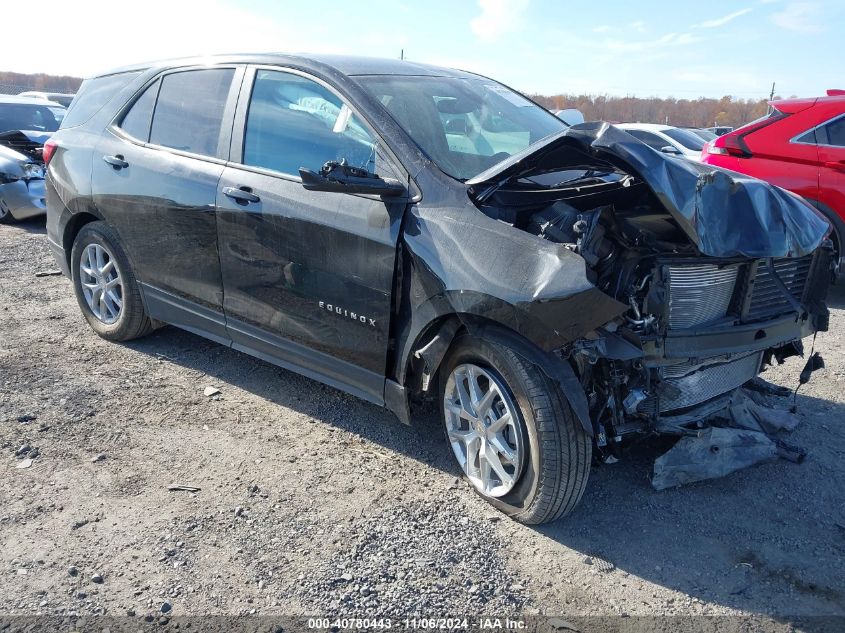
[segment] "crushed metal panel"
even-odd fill
[[[657,199],[702,254],[715,257],[799,257],[810,254],[822,244],[830,225],[819,212],[797,195],[757,179],[709,165],[665,155],[651,148],[621,129],[607,123],[597,122],[577,125],[541,141],[466,182],[486,194],[513,178],[541,173],[554,168],[561,153],[578,149],[642,179]]]
[[[703,431],[696,437],[682,437],[672,449],[655,460],[652,484],[656,490],[660,490],[700,481],[718,478],[753,465],[774,460],[778,457],[778,447],[765,433],[740,429],[712,427]]]

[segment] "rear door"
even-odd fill
[[[117,229],[142,287],[150,315],[191,330],[200,331],[219,340],[226,340],[223,306],[223,287],[217,244],[217,226],[215,211],[217,187],[228,153],[232,120],[243,68],[235,66],[207,68],[181,69],[165,73],[144,87],[121,113],[99,141],[93,157],[92,188],[94,203],[109,223]]]
[[[820,165],[819,179],[820,191],[820,201],[835,210],[841,218],[845,218],[845,113],[828,122],[816,130],[816,137],[818,145],[818,153]]]
[[[228,331],[234,345],[376,402],[382,402],[390,323],[392,289],[398,236],[407,198],[382,199],[377,196],[305,191],[297,171],[303,166],[318,172],[325,161],[346,159],[349,163],[406,183],[408,178],[365,121],[338,92],[314,77],[275,68],[251,68],[244,83],[233,133],[232,160],[223,173],[217,195],[220,251]]]

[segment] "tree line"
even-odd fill
[[[76,93],[82,81],[80,77],[66,76],[58,76],[41,73],[33,74],[28,74],[4,71],[0,71],[0,85],[6,88],[5,92],[12,94],[31,90],[64,93]]]
[[[586,120],[602,120],[617,123],[630,122],[657,123],[683,127],[740,126],[766,114],[768,107],[768,100],[743,99],[727,96],[718,99],[712,98],[683,99],[650,97],[644,98],[630,96],[618,97],[603,95],[581,95],[560,94],[551,96],[531,95],[534,100],[553,111],[569,108],[576,108],[584,114]]]

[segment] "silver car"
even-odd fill
[[[55,111],[60,105],[40,99],[9,96],[1,96],[0,101],[0,223],[21,220],[45,213],[43,145],[59,125]]]

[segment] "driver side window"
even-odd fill
[[[310,79],[282,71],[258,70],[253,87],[247,117],[243,148],[242,164],[269,169],[298,177],[301,166],[318,172],[326,161],[346,159],[349,164],[376,173],[376,141],[362,122],[339,97],[322,85]]]

